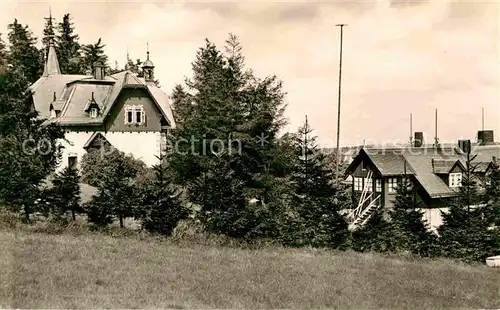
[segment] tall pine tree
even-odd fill
[[[417,199],[410,181],[406,176],[397,187],[397,193],[394,202],[394,206],[388,211],[390,219],[390,235],[396,251],[405,251],[422,256],[431,256],[435,254],[435,250],[434,246],[437,240],[435,235],[429,231],[427,225],[423,220],[423,214],[420,210],[421,204]]]
[[[50,14],[48,18],[44,18],[46,19],[45,26],[43,32],[43,36],[42,40],[43,50],[46,53],[43,55],[47,55],[48,49],[50,42],[54,39],[55,35],[55,34],[52,15]]]
[[[495,252],[500,247],[499,240],[492,229],[493,224],[489,206],[479,191],[477,180],[474,171],[473,158],[467,158],[466,165],[466,170],[462,178],[462,183],[457,197],[451,204],[449,208],[449,212],[442,212],[443,221],[443,225],[439,227],[440,240],[444,255],[453,258],[460,259],[466,261],[483,261],[487,256],[496,254]]]
[[[35,82],[41,75],[43,71],[43,53],[36,48],[37,37],[33,37],[32,31],[27,26],[21,25],[15,18],[14,22],[8,25],[9,32],[8,36],[10,53],[8,59],[13,68],[24,76],[29,83]]]
[[[45,178],[52,173],[59,162],[62,150],[57,145],[56,140],[64,137],[63,131],[54,124],[47,125],[43,124],[43,120],[37,119],[33,107],[32,97],[27,88],[29,84],[25,76],[17,70],[9,70],[5,73],[0,75],[0,125],[0,201],[16,210],[23,210],[27,220],[34,211],[35,203],[40,194],[39,190]]]
[[[5,43],[2,38],[2,34],[0,32],[0,75],[2,75],[6,73],[7,71],[8,57]]]
[[[199,186],[216,186],[220,189],[220,184],[232,184],[233,190],[224,194],[226,206],[220,206],[220,211],[209,211],[213,214],[221,214],[219,221],[223,219],[224,210],[229,209],[232,201],[239,206],[247,199],[258,197],[261,202],[259,209],[270,202],[263,198],[270,195],[272,189],[269,181],[275,172],[273,162],[272,151],[275,147],[278,130],[282,127],[283,95],[280,82],[274,77],[269,77],[263,80],[257,78],[244,68],[244,60],[238,40],[231,34],[226,43],[226,54],[219,51],[214,44],[207,40],[205,46],[199,50],[193,65],[193,78],[186,80],[186,87],[176,86],[173,97],[174,112],[177,117],[178,128],[172,132],[173,146],[183,138],[193,143],[181,143],[172,157],[172,165],[176,172],[177,180],[183,184],[196,184],[196,188],[202,192]],[[241,205],[239,223],[247,219],[249,223],[256,223],[264,219],[255,219],[255,212],[246,210],[251,207]],[[231,217],[225,215],[225,225],[219,223],[218,227],[229,227],[238,217],[233,209]],[[218,167],[226,167],[223,173],[217,174],[213,172]],[[209,201],[202,202],[209,209]]]
[[[83,60],[80,51],[81,47],[78,41],[79,39],[79,35],[74,33],[75,31],[74,23],[72,21],[71,15],[68,13],[64,15],[63,20],[57,24],[58,34],[56,38],[56,49],[61,71],[64,74],[84,74],[85,70]]]
[[[101,43],[102,41],[100,37],[95,44],[87,44],[82,47],[83,55],[83,68],[87,73],[91,73],[94,69],[94,65],[98,62],[102,63],[102,65],[107,66],[108,56],[104,53],[104,49],[105,45]]]
[[[139,203],[141,207],[138,218],[142,220],[142,227],[148,231],[169,236],[180,220],[185,219],[188,215],[188,211],[185,206],[181,204],[174,189],[172,189],[172,183],[170,179],[170,174],[168,170],[168,164],[164,156],[160,156],[158,164],[153,167],[155,174],[152,182],[139,186],[138,191]]]
[[[297,240],[301,240],[302,245],[307,244],[315,246],[325,246],[337,248],[344,244],[348,235],[348,224],[338,212],[348,208],[349,202],[348,195],[342,184],[336,184],[334,173],[329,169],[326,155],[320,151],[315,137],[306,117],[304,125],[300,128],[296,137],[295,149],[298,158],[297,165],[292,177],[294,188],[293,204],[298,215],[298,227]]]

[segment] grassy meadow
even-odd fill
[[[262,308],[413,308],[417,309],[440,308],[500,308],[500,272],[496,269],[479,266],[470,266],[443,260],[434,261],[366,254],[307,249],[288,249],[276,247],[253,249],[195,244],[180,244],[145,236],[115,237],[98,233],[78,234],[50,234],[4,228],[0,233],[0,308]]]

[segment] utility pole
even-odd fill
[[[484,107],[482,107],[482,131],[484,131]]]
[[[412,129],[413,131],[412,126],[412,113],[410,113],[410,137],[409,141],[410,143],[409,147],[412,147],[413,145],[413,133]]]
[[[346,24],[337,24],[336,26],[340,27],[340,51],[339,64],[338,97],[338,104],[337,127],[337,131],[336,154],[336,183],[338,184],[339,180],[339,176],[340,146],[339,140],[340,138],[340,125],[341,103],[341,86],[342,68],[342,64],[343,42],[343,29]]]

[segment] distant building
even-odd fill
[[[441,210],[446,211],[451,197],[455,197],[461,184],[463,174],[466,170],[466,153],[458,147],[439,147],[421,145],[416,147],[396,148],[362,148],[357,154],[346,171],[346,178],[350,178],[353,193],[361,197],[362,201],[358,207],[359,209],[352,220],[360,224],[370,216],[372,210],[378,207],[392,207],[394,203],[396,188],[405,177],[410,181],[413,187],[416,201],[420,203],[425,212],[424,216],[430,224],[431,228],[435,228],[441,224]],[[471,144],[471,158],[474,158],[472,162],[475,167],[474,173],[480,181],[484,179],[495,161],[500,157],[500,145],[492,143]]]
[[[143,161],[148,165],[154,165],[157,161],[156,155],[160,155],[161,149],[165,147],[167,130],[176,127],[167,95],[154,84],[154,66],[149,57],[149,50],[147,54],[147,58],[142,67],[146,77],[142,78],[129,71],[124,71],[107,76],[103,64],[95,63],[92,75],[62,75],[53,42],[50,42],[45,64],[43,76],[29,87],[33,94],[35,108],[39,113],[40,117],[47,118],[49,122],[56,123],[66,131],[66,139],[71,143],[64,143],[65,147],[61,166],[58,169],[68,166],[78,167],[82,157],[89,148],[100,148],[103,144],[108,144]]]

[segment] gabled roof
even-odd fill
[[[415,173],[412,168],[405,159],[402,153],[392,149],[375,149],[373,148],[369,149],[361,148],[358,154],[346,170],[346,174],[352,173],[361,162],[362,158],[366,158],[372,163],[379,175],[384,176],[389,176],[404,175],[404,174],[411,175]]]
[[[416,180],[428,194],[432,198],[451,197],[456,195],[456,191],[448,186],[435,172],[433,165],[433,161],[438,161],[442,163],[453,163],[448,172],[457,165],[463,166],[463,161],[462,156],[458,154],[456,148],[442,148],[428,147],[414,148],[413,148],[362,149],[348,168],[347,173],[352,173],[359,163],[362,157],[368,158],[373,164],[377,170],[383,176],[409,175],[413,175]]]
[[[99,141],[105,144],[111,145],[109,142],[101,133],[96,131],[96,133],[95,131],[84,145],[83,148],[86,149],[87,149],[95,144],[95,142],[99,142]]]
[[[373,154],[367,149],[367,154],[373,163],[378,169],[383,176],[388,176],[408,174],[413,174],[414,172],[410,165],[409,166],[403,155],[396,152],[381,153],[373,152]]]
[[[476,164],[474,164],[474,172],[479,173],[484,173],[489,172],[487,171],[493,167],[493,162],[480,162]]]
[[[167,121],[171,128],[175,128],[175,123],[167,95],[153,83],[148,83],[143,79],[138,77],[133,73],[129,71],[123,71],[110,76],[106,76],[104,80],[96,80],[91,76],[67,75],[49,75],[41,78],[33,84],[30,88],[33,93],[35,108],[40,113],[40,117],[48,118],[50,115],[50,104],[54,102],[54,108],[59,107],[61,111],[60,117],[48,121],[67,126],[84,125],[99,125],[103,123],[117,100],[122,90],[127,87],[142,88],[149,94]],[[100,108],[101,112],[99,116],[91,119],[85,111],[88,103],[92,96],[94,92],[94,98]],[[57,98],[56,102],[53,101],[54,91]]]
[[[433,173],[438,174],[448,174],[457,166],[459,166],[461,170],[466,170],[460,159],[456,159],[456,158],[451,159],[435,158],[433,157],[431,160],[432,163]]]
[[[430,148],[423,148],[419,151],[414,148],[410,149],[405,151],[404,155],[406,159],[415,171],[415,178],[431,198],[443,198],[456,196],[457,192],[451,188],[434,172],[432,164],[432,159],[438,159],[446,161],[452,161],[457,162],[461,159],[454,149],[450,148],[446,149]]]
[[[493,145],[479,145],[472,148],[471,156],[476,156],[473,160],[473,162],[491,162],[493,159],[493,157],[500,157],[500,144],[497,144]]]

